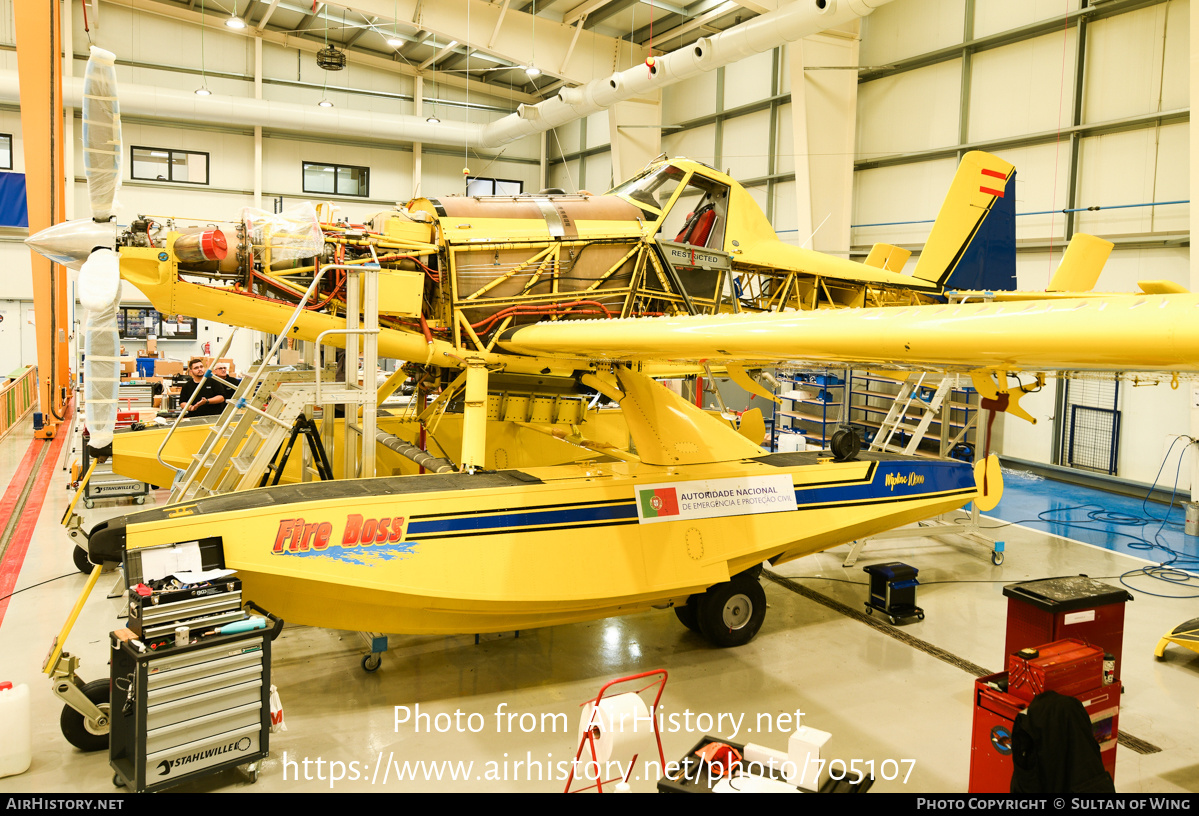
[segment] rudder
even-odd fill
[[[937,283],[943,289],[1010,290],[1015,288],[1015,167],[994,155],[973,150],[963,157],[913,273],[916,278]]]

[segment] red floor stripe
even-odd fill
[[[49,484],[57,466],[61,450],[69,433],[69,426],[64,422],[52,442],[34,440],[11,483],[0,506],[1,530],[5,526],[42,446],[49,444],[50,448],[43,463],[22,513],[10,545],[0,566],[0,616],[1,625],[11,599],[6,597],[13,591],[42,509]],[[63,566],[73,568],[73,562],[68,559]]]
[[[26,453],[12,478],[0,504],[0,534],[7,527],[13,511],[27,480],[42,446],[46,442],[43,440],[32,440]]]

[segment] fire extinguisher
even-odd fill
[[[206,341],[203,345],[203,355],[207,356],[211,355],[211,343]]]

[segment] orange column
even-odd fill
[[[30,235],[64,220],[63,138],[62,69],[59,5],[55,0],[14,3],[29,225]],[[69,383],[67,269],[31,251],[39,372],[38,393],[44,426],[38,437],[51,439],[66,415],[64,389]]]

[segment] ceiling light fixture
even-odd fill
[[[239,30],[245,28],[246,24],[241,18],[234,14],[224,22],[226,26],[232,29]]]
[[[441,120],[435,115],[430,115],[426,120],[427,123],[432,124],[440,124]]]
[[[327,99],[322,99],[318,104],[318,106],[326,108],[330,108],[334,107],[334,103]]]
[[[387,45],[394,48],[399,48],[404,44],[404,40],[396,36],[392,36],[387,39]]]
[[[529,65],[524,68],[526,75],[531,78],[534,78],[541,75],[541,70],[534,65]]]
[[[202,86],[194,91],[195,95],[202,96],[206,96],[211,95],[211,91],[205,86]]]

